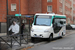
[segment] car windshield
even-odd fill
[[[36,16],[34,25],[38,25],[49,26],[51,25],[51,22],[52,16],[46,15],[39,15],[37,16]]]

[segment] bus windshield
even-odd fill
[[[50,26],[51,24],[51,22],[52,16],[46,15],[37,15],[35,19],[34,25],[39,25],[46,26]]]

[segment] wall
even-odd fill
[[[29,11],[28,9],[28,14],[30,14],[41,13],[41,7],[42,9],[41,5],[41,1],[43,0],[30,0],[28,1],[29,5],[28,3],[29,8],[28,6]]]
[[[23,15],[28,14],[28,0],[21,0],[21,14]]]
[[[50,6],[48,5],[52,6],[52,12],[57,13],[57,0],[52,0],[52,2],[47,2],[47,0],[42,0],[42,13],[47,13],[47,6]]]
[[[0,0],[0,22],[6,22],[6,0]]]

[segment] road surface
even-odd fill
[[[32,48],[27,50],[75,50],[75,34],[73,34],[75,33],[71,34],[62,38],[54,40],[48,43],[37,46],[35,46]]]

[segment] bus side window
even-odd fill
[[[60,21],[59,23],[62,25],[66,24],[66,21]]]

